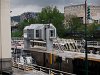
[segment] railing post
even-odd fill
[[[63,75],[61,72],[60,75]]]
[[[51,70],[49,68],[49,75],[51,74]]]
[[[41,72],[41,67],[40,70]]]
[[[99,46],[98,42],[97,41],[97,46]]]

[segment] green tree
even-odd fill
[[[41,12],[38,17],[38,19],[39,23],[43,23],[48,24],[46,23],[51,23],[56,27],[57,31],[59,37],[64,37],[65,31],[63,24],[64,18],[63,14],[60,12],[59,11],[56,6],[54,7],[46,6],[48,7],[43,8]]]
[[[66,23],[65,26],[70,32],[78,32],[83,28],[83,24],[81,20],[81,19],[74,15],[66,15],[65,20]]]
[[[23,20],[25,21],[20,22],[18,28],[18,30],[22,31],[24,27],[28,25],[28,21],[27,20]]]
[[[98,28],[100,28],[100,24],[93,23],[89,25],[88,26],[87,28],[88,32],[88,36],[91,37],[92,36],[93,37],[94,36],[97,31],[98,33]]]
[[[31,24],[27,21],[29,20],[25,20],[22,22],[20,22],[18,28],[16,32],[13,32],[11,33],[12,37],[22,37],[23,33],[23,30],[25,26],[30,25]]]
[[[21,37],[23,35],[22,31],[21,31],[17,30],[19,31],[13,32],[11,33],[11,37]]]

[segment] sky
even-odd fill
[[[67,6],[72,5],[83,4],[85,0],[11,0],[11,4],[10,8],[12,9],[9,9],[13,12],[11,12],[11,16],[16,16],[21,14],[25,12],[40,12],[42,8],[46,7],[47,6],[58,6],[56,7],[60,10],[59,11],[63,13],[64,11],[64,7]],[[88,4],[96,5],[100,5],[100,0],[88,0]]]

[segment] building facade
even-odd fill
[[[84,24],[85,22],[85,4],[79,4],[81,5],[77,5],[65,6],[64,9],[64,14],[65,18],[69,15],[74,15],[82,19]],[[100,6],[96,6],[90,5],[90,14],[91,20],[88,21],[88,23],[90,23],[94,21],[95,21],[99,23],[100,23]],[[66,22],[65,23],[66,25]]]

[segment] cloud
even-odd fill
[[[11,0],[11,8],[23,6],[32,5],[37,5],[41,7],[41,6],[44,7],[42,6],[47,6],[51,4],[52,6],[54,4],[59,5],[63,4],[65,0]]]
[[[65,11],[63,10],[65,5],[66,6],[73,4],[75,5],[78,4],[83,4],[85,0],[11,0],[11,10],[13,11],[11,14],[15,15],[13,14],[17,15],[26,11],[26,12],[29,11],[33,11],[38,12],[36,11],[41,11],[41,8],[45,7],[50,5],[57,6],[60,11],[63,12]],[[100,0],[88,0],[88,4],[99,5],[100,5]]]
[[[83,4],[85,0],[11,0],[11,8],[14,8],[22,6],[34,5],[35,6],[36,5],[42,7],[50,5],[70,5],[71,3],[76,4]],[[99,5],[100,4],[100,0],[87,0],[89,4],[90,3],[97,4]]]
[[[30,5],[28,6],[23,7],[23,6],[19,8],[15,8],[11,9],[12,11],[11,16],[14,16],[19,15],[25,12],[40,12],[41,10],[41,8],[37,6]]]

